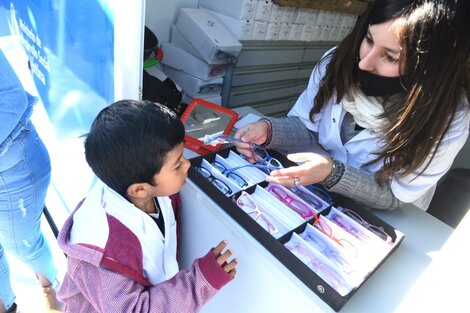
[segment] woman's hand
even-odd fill
[[[247,142],[255,143],[259,145],[263,144],[266,142],[269,131],[268,129],[269,125],[267,122],[261,121],[251,123],[241,128],[235,133],[234,138],[239,139],[244,142],[240,143],[236,143],[237,151],[247,157],[248,161],[252,163],[256,162],[256,159],[253,153],[253,146]]]
[[[227,274],[233,277],[235,277],[236,273],[236,267],[238,263],[238,260],[234,258],[229,263],[228,260],[232,255],[232,250],[229,249],[222,253],[222,252],[227,246],[227,241],[223,240],[213,249],[213,254],[216,259],[217,262]]]
[[[333,166],[333,160],[326,156],[314,153],[298,153],[294,154],[291,154],[287,156],[289,160],[299,163],[303,163],[300,165],[272,171],[269,176],[266,177],[266,181],[280,184],[286,186],[294,186],[296,176],[299,180],[301,185],[308,185],[322,181],[331,173]]]

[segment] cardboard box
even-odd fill
[[[260,21],[264,21],[268,22],[270,17],[273,4],[271,0],[258,0],[257,2],[257,6],[255,12],[254,20]]]
[[[177,47],[190,53],[194,56],[202,60],[203,60],[203,58],[199,53],[183,35],[178,30],[175,24],[171,25],[170,34],[170,43]]]
[[[254,21],[253,31],[251,40],[265,40],[266,35],[268,26],[268,22],[262,21]]]
[[[242,49],[242,45],[225,27],[219,20],[205,10],[190,8],[184,8],[180,10],[176,24],[178,30],[190,43],[194,48],[203,58],[209,64],[220,64],[222,60],[225,63],[234,63]]]
[[[281,18],[281,22],[284,23],[292,23],[294,19],[297,9],[293,7],[284,7],[283,9],[283,13]]]
[[[207,95],[202,95],[204,96],[196,97],[217,105],[222,105],[222,97],[218,95],[211,95],[213,96]],[[183,98],[183,103],[190,103],[194,98],[187,95],[186,94]]]
[[[301,24],[292,24],[291,31],[288,39],[294,41],[299,41],[302,33],[303,27],[303,25]]]
[[[284,8],[278,5],[274,4],[273,4],[269,20],[269,22],[276,22],[280,23],[282,20],[284,13]]]
[[[290,23],[281,23],[281,26],[279,34],[278,40],[289,40],[289,38],[292,28],[292,24]]]
[[[228,64],[209,64],[180,48],[179,48],[172,44],[167,42],[162,43],[162,48],[165,55],[162,61],[163,64],[185,72],[192,75],[197,77],[203,80],[207,80],[219,77],[223,77],[228,66]]]
[[[204,99],[204,100],[218,105],[222,105],[222,97],[220,96],[205,96],[201,98]]]
[[[265,40],[278,40],[281,28],[281,23],[275,23],[270,22],[268,25]]]
[[[335,311],[340,310],[344,305],[364,283],[399,246],[404,237],[402,233],[356,203],[339,195],[318,191],[318,186],[309,191],[301,186],[300,190],[309,195],[310,206],[297,193],[293,194],[289,189],[280,189],[288,191],[275,196],[267,191],[268,183],[263,181],[264,175],[259,175],[259,169],[246,167],[236,172],[249,183],[225,194],[198,171],[199,166],[210,166],[216,160],[220,162],[231,158],[232,162],[236,161],[237,153],[235,147],[230,147],[191,159],[191,166],[188,177],[226,213],[247,232],[283,266],[315,293]],[[267,227],[266,218],[261,219],[238,206],[236,200],[242,195],[242,190],[252,196],[255,201],[256,208],[278,227]],[[303,250],[289,250],[290,244],[294,240],[309,239],[304,235],[310,233],[323,244],[314,245],[314,241],[303,242]],[[291,214],[298,214],[297,218],[303,215],[291,201],[303,201],[312,212],[301,218],[300,222],[291,218]],[[269,149],[270,156],[280,160],[285,167],[295,165],[281,154]],[[215,168],[209,168],[213,176],[220,180],[230,179]],[[253,212],[252,202],[245,202]],[[342,288],[342,281],[347,288]],[[355,253],[348,249],[356,249]],[[277,229],[279,233],[273,233]]]
[[[318,14],[318,10],[302,8],[299,8],[296,12],[294,16],[293,23],[298,24],[314,24]]]
[[[340,41],[346,37],[352,30],[352,28],[346,27],[340,27],[339,30],[338,41]]]
[[[193,98],[204,98],[204,96],[216,96],[220,95],[221,87],[222,89],[223,79],[220,77],[208,80],[203,80],[191,75],[184,72],[185,71],[178,70],[169,66],[165,66],[164,70],[167,75],[182,88],[183,92],[187,95]]]
[[[329,41],[331,30],[332,32],[332,27],[326,25],[324,26],[320,26],[322,29],[320,40],[321,41]]]
[[[318,13],[315,23],[315,25],[323,26],[328,25],[329,25],[330,15],[329,11],[319,10]]]
[[[214,16],[231,32],[233,36],[239,40],[250,40],[252,36],[254,22],[253,20],[237,19],[217,12],[209,9],[202,8],[200,9],[204,10],[208,12]]]
[[[291,6],[301,8],[310,8],[324,10],[336,11],[354,14],[355,15],[361,15],[366,9],[372,0],[350,0],[346,1],[316,0],[273,0],[274,3],[279,5],[286,6]]]
[[[322,38],[323,32],[323,27],[319,25],[311,25],[313,28],[311,34],[310,42],[311,41],[321,41],[325,40]]]
[[[227,1],[213,0],[199,0],[199,7],[203,7],[232,17],[238,19],[243,19],[254,20],[255,12],[257,4],[257,0],[231,0]]]
[[[300,40],[303,41],[311,41],[312,39],[314,28],[314,26],[309,24],[304,24],[306,25],[303,25],[302,31],[300,36]]]

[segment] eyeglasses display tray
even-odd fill
[[[371,211],[362,207],[355,202],[340,195],[328,192],[318,185],[287,187],[264,181],[269,172],[280,163],[285,167],[296,165],[277,151],[267,150],[259,164],[250,164],[236,151],[235,147],[229,147],[202,156],[191,159],[191,167],[188,174],[189,178],[223,210],[240,225],[294,275],[334,310],[338,312],[364,283],[398,247],[404,238],[404,234],[379,218]]]

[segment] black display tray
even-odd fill
[[[225,196],[222,192],[199,173],[196,168],[199,167],[203,159],[212,162],[217,154],[225,158],[231,150],[236,152],[235,147],[229,147],[215,152],[191,159],[191,167],[187,176],[218,205],[220,209],[224,211],[239,224],[256,240],[263,246],[278,260],[300,280],[334,310],[339,311],[344,305],[364,283],[397,248],[403,239],[405,235],[375,215],[369,210],[363,208],[353,201],[340,195],[332,193],[330,194],[334,203],[318,214],[326,215],[332,207],[342,206],[357,212],[368,222],[381,227],[391,238],[390,249],[384,258],[373,268],[372,267],[361,283],[344,296],[340,294],[299,259],[284,246],[294,232],[298,233],[302,232],[310,221],[306,221],[298,227],[277,239],[266,231],[254,220],[241,209],[237,206],[232,197]],[[285,167],[296,165],[283,155],[276,151],[268,150],[271,156],[280,160]],[[246,190],[249,194],[257,185],[247,188]],[[267,182],[262,182],[258,184],[263,188]],[[239,193],[234,195],[235,198]]]

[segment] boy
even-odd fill
[[[232,253],[229,249],[223,252],[227,242],[222,242],[205,256],[195,261],[190,269],[179,271],[176,259],[176,224],[169,196],[178,192],[185,182],[190,163],[183,155],[184,126],[177,116],[166,107],[149,101],[122,100],[104,108],[97,116],[85,141],[85,152],[87,163],[100,180],[67,220],[58,237],[59,244],[68,256],[68,266],[66,275],[58,296],[66,305],[65,312],[197,312],[215,293],[235,276],[237,260],[228,260]]]

